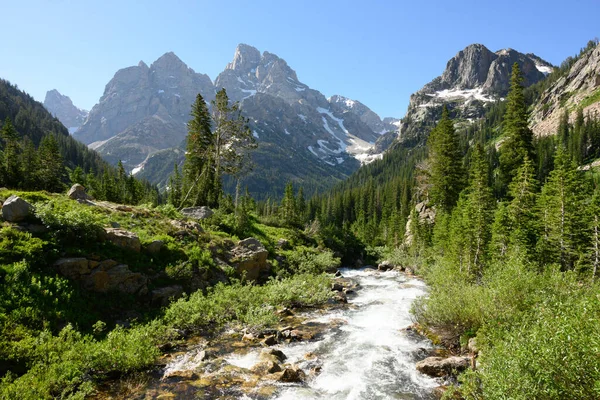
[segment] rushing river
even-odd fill
[[[359,284],[361,288],[348,298],[349,306],[344,309],[329,312],[309,314],[308,321],[317,322],[342,321],[340,325],[313,341],[304,341],[278,345],[273,347],[284,352],[287,357],[286,363],[294,364],[306,371],[315,365],[313,360],[307,360],[306,354],[311,353],[319,360],[321,371],[315,375],[310,375],[303,384],[277,383],[277,389],[269,398],[282,400],[323,399],[433,399],[432,391],[440,383],[419,373],[415,370],[415,364],[432,344],[405,330],[412,323],[409,310],[414,299],[425,293],[425,286],[421,281],[409,278],[395,271],[381,272],[370,270],[345,270],[341,273]],[[259,361],[260,349],[254,348],[243,354],[233,353],[224,357],[226,363],[243,368],[250,368]],[[259,398],[249,393],[238,397],[245,399]]]

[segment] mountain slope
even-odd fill
[[[49,112],[61,121],[62,124],[67,127],[71,134],[75,132],[85,121],[88,115],[88,111],[77,108],[68,96],[63,95],[55,89],[47,91],[44,102],[44,105]]]

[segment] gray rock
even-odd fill
[[[417,363],[415,368],[422,373],[434,377],[455,376],[460,372],[465,370],[470,366],[471,360],[469,357],[455,357],[444,358],[440,357],[429,357]]]
[[[215,214],[210,208],[205,206],[199,207],[193,207],[183,208],[181,211],[182,214],[187,217],[200,220],[209,218]]]
[[[160,240],[156,240],[146,245],[145,249],[148,254],[154,255],[160,253],[160,252],[164,245],[164,242]]]
[[[183,287],[179,285],[170,286],[154,289],[151,293],[151,300],[152,304],[164,306],[168,304],[172,301],[178,299],[183,293]]]
[[[384,261],[379,264],[377,269],[380,271],[388,271],[393,269],[394,267],[393,263],[390,261],[386,261],[388,260]]]
[[[238,273],[246,276],[246,279],[251,280],[256,280],[262,272],[268,271],[270,267],[267,262],[268,252],[262,244],[261,242],[254,238],[248,238],[238,242],[238,243],[230,252],[230,258],[231,262]]]
[[[115,245],[122,248],[136,252],[140,252],[141,248],[141,244],[139,238],[135,233],[118,228],[105,228],[106,235],[106,239]]]
[[[74,184],[70,189],[68,192],[68,197],[73,200],[92,200],[92,199],[85,191],[85,187],[80,184]]]
[[[22,221],[32,214],[34,209],[32,205],[23,199],[15,195],[11,195],[8,199],[6,199],[2,206],[2,216],[5,221],[12,222],[18,222]]]
[[[290,248],[290,244],[288,240],[282,238],[278,240],[277,245],[278,248],[285,250]]]

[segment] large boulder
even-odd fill
[[[465,370],[471,365],[471,359],[467,357],[452,356],[447,358],[439,357],[429,357],[417,363],[415,368],[422,373],[434,377],[455,376],[460,372]]]
[[[80,184],[74,184],[70,189],[68,192],[68,197],[73,200],[92,200],[92,197],[88,195],[85,191],[85,187]]]
[[[18,222],[22,221],[32,214],[34,209],[32,205],[18,196],[12,195],[2,204],[2,216],[5,221],[12,222]]]
[[[391,261],[385,260],[387,261],[382,261],[378,266],[378,270],[381,271],[388,271],[393,269],[394,267],[393,263]]]
[[[137,252],[141,252],[141,243],[139,237],[135,233],[118,228],[105,228],[106,236],[106,240],[110,241],[115,245],[122,248]]]
[[[248,238],[238,242],[238,243],[231,251],[231,262],[238,273],[245,274],[247,280],[256,280],[263,271],[268,271],[269,267],[267,262],[268,252],[262,244],[261,242],[254,238]]]
[[[187,217],[200,220],[210,218],[214,213],[209,207],[205,206],[199,207],[193,207],[183,208],[181,211],[182,214]]]
[[[148,280],[146,276],[140,273],[132,272],[127,265],[120,264],[115,260],[94,261],[83,258],[63,258],[56,261],[53,266],[63,275],[70,279],[81,282],[82,286],[87,290],[104,293],[114,291],[131,294],[145,294],[147,291],[147,284]]]
[[[142,294],[147,293],[147,286],[148,278],[142,274],[130,271],[127,265],[120,264],[109,268],[96,268],[91,274],[83,276],[82,281],[84,288],[97,292],[104,293],[114,291],[131,294]]]
[[[152,298],[151,299],[152,304],[165,306],[172,300],[178,299],[183,293],[183,287],[179,285],[169,286],[155,289],[151,293]]]

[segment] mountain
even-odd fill
[[[88,111],[76,107],[68,96],[63,95],[55,89],[47,91],[44,102],[44,105],[51,114],[58,118],[61,123],[66,126],[71,134],[75,132],[85,121],[88,115]]]
[[[92,171],[101,172],[109,165],[95,152],[73,138],[69,133],[68,129],[41,104],[6,80],[0,79],[0,122],[10,117],[16,130],[20,136],[28,136],[37,147],[45,134],[52,134],[57,140],[60,151],[67,167],[72,169],[79,166],[86,172]]]
[[[573,123],[578,108],[582,107],[584,115],[594,115],[600,112],[600,46],[596,42],[590,46],[589,50],[582,53],[571,67],[567,70],[546,89],[541,95],[531,114],[530,120],[532,129],[535,135],[544,136],[556,134],[561,116],[565,109],[569,111],[570,119]]]
[[[201,93],[207,101],[214,99],[216,91],[225,88],[231,101],[239,101],[259,146],[252,156],[255,167],[241,182],[258,198],[281,193],[287,181],[292,180],[314,190],[321,190],[343,179],[374,157],[366,156],[382,133],[396,128],[392,119],[383,122],[378,115],[360,102],[337,96],[328,99],[318,91],[301,82],[296,73],[283,59],[269,52],[261,53],[252,46],[241,44],[236,48],[233,59],[217,77],[213,83],[207,75],[196,73],[172,53],[167,53],[149,66],[142,62],[135,66],[119,70],[106,86],[104,94],[84,124],[74,136],[99,152],[112,164],[121,160],[127,169],[156,183],[166,184],[174,163],[182,163],[190,109],[197,93]]]
[[[501,100],[508,93],[512,64],[518,63],[524,77],[524,86],[529,86],[545,78],[554,68],[551,64],[532,54],[524,54],[512,49],[504,49],[494,52],[479,44],[472,44],[459,52],[449,60],[443,73],[434,79],[417,92],[411,95],[407,112],[400,125],[398,140],[404,143],[415,143],[423,139],[439,118],[444,104],[448,106],[456,120],[468,123],[483,116],[487,104]],[[389,141],[389,137],[383,137],[379,141]]]

